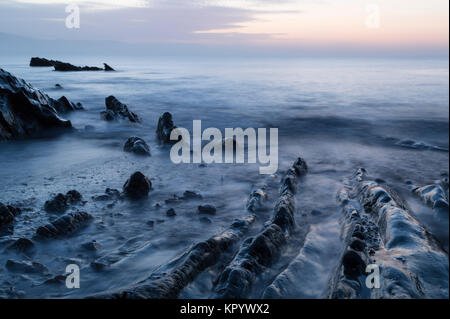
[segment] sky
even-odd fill
[[[65,40],[116,41],[137,44],[165,45],[169,44],[206,46],[214,48],[265,50],[276,52],[287,52],[333,54],[351,54],[355,53],[376,54],[448,55],[449,19],[449,2],[445,0],[231,0],[76,0],[72,1],[56,0],[0,0],[0,32],[39,39],[54,40]],[[66,28],[66,19],[70,14],[65,8],[72,3],[79,7],[80,28]]]

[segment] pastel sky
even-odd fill
[[[0,32],[44,39],[97,40],[111,40],[135,43],[178,43],[199,44],[213,46],[256,46],[288,48],[314,48],[320,50],[383,50],[387,51],[408,50],[448,54],[449,20],[449,2],[445,0],[244,0],[77,0],[72,1],[56,0],[1,0],[0,5]],[[67,15],[64,8],[70,3],[76,3],[80,8],[80,29],[66,29],[65,22]]]

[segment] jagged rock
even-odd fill
[[[183,194],[183,199],[201,199],[203,198],[202,195],[194,191],[186,190]]]
[[[124,151],[127,152],[132,152],[136,154],[141,155],[150,156],[150,149],[147,143],[142,139],[138,137],[134,136],[129,138],[128,139],[124,146]]]
[[[150,180],[144,175],[140,172],[135,172],[126,182],[123,187],[124,194],[128,197],[134,199],[139,199],[147,196],[151,188],[152,184]]]
[[[64,88],[58,83],[56,85],[55,83],[55,88],[60,89]]]
[[[97,242],[94,240],[91,241],[83,244],[82,243],[81,247],[89,251],[96,251],[100,249],[101,245]]]
[[[449,205],[448,192],[448,178],[443,178],[443,179],[433,184],[428,185],[421,187],[411,185],[411,191],[417,196],[426,204],[430,206],[437,212],[442,211],[446,211],[448,216]]]
[[[0,202],[0,227],[2,227],[9,224],[13,222],[15,217],[21,213],[21,210],[12,206],[6,206]]]
[[[171,113],[167,112],[166,112],[159,118],[156,132],[158,140],[163,143],[168,144],[174,143],[177,141],[174,141],[170,140],[170,135],[172,131],[172,130],[176,128],[174,125]]]
[[[37,66],[42,67],[40,66],[47,67],[51,67],[55,65],[55,64],[60,61],[51,60],[45,59],[47,58],[32,57],[29,65],[33,67]]]
[[[64,96],[55,101],[54,106],[54,107],[58,113],[63,114],[74,111],[83,110],[84,110],[80,103],[76,104],[70,101]]]
[[[72,65],[72,64],[59,61],[55,61],[53,64],[55,71],[66,71],[64,72],[71,71],[103,71],[104,69],[97,67],[83,66],[83,67]]]
[[[266,198],[266,196],[260,196],[264,191],[252,193],[247,203],[246,210],[248,215],[240,219],[235,220],[231,226],[223,232],[195,245],[182,255],[161,268],[147,279],[134,286],[120,289],[92,296],[92,298],[129,298],[133,299],[140,298],[177,298],[182,289],[183,289],[197,277],[201,272],[217,263],[221,255],[237,244],[248,230],[250,226],[255,220],[255,214],[257,209]]]
[[[30,137],[36,135],[40,135],[54,131],[58,131],[72,129],[71,122],[60,117],[57,109],[61,107],[62,101],[56,101],[24,80],[15,77],[7,71],[0,69],[0,140],[7,140]]]
[[[103,63],[104,65],[104,70],[107,71],[115,71],[112,67],[105,63]]]
[[[23,261],[8,260],[5,266],[8,270],[12,272],[29,273],[35,273],[46,274],[48,273],[48,269],[43,265],[37,262]]]
[[[82,200],[82,196],[79,192],[75,190],[71,190],[65,195],[61,193],[58,194],[51,199],[45,202],[44,207],[44,208],[47,212],[56,213],[63,213],[72,205],[78,204]]]
[[[214,215],[216,214],[216,208],[212,205],[206,204],[208,205],[202,205],[198,206],[198,210],[199,214],[203,214]]]
[[[89,213],[79,211],[70,213],[59,218],[53,222],[45,226],[42,226],[37,229],[36,234],[38,237],[49,238],[53,238],[61,236],[70,234],[74,232],[80,228],[88,223],[93,218]]]
[[[258,274],[261,274],[269,267],[278,260],[289,237],[295,226],[294,216],[295,208],[295,201],[294,196],[297,190],[297,182],[298,178],[306,174],[308,169],[306,163],[302,158],[298,158],[282,179],[279,192],[280,196],[274,210],[274,214],[270,223],[258,234],[245,240],[239,251],[229,265],[223,270],[218,279],[214,290],[216,298],[224,298],[231,299],[248,297]]]
[[[139,117],[134,113],[129,110],[128,107],[113,96],[110,96],[105,99],[106,111],[103,111],[100,113],[103,119],[107,121],[114,121],[120,119],[127,119],[131,122],[135,123],[140,122]]]
[[[105,194],[95,196],[91,196],[94,201],[105,201],[119,199],[120,197],[120,191],[116,189],[106,188],[105,193]]]

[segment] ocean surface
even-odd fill
[[[67,238],[40,243],[31,259],[49,268],[49,275],[9,273],[4,267],[7,259],[22,260],[22,257],[6,252],[0,253],[0,283],[3,293],[10,287],[21,297],[79,298],[131,284],[143,279],[192,245],[217,233],[245,214],[245,202],[253,187],[262,183],[272,185],[269,192],[271,200],[252,231],[258,231],[270,216],[279,177],[299,155],[306,159],[310,169],[297,194],[297,225],[308,225],[316,235],[322,269],[300,276],[295,284],[315,287],[302,297],[319,298],[324,296],[329,278],[342,248],[339,221],[342,214],[335,197],[344,179],[361,166],[397,191],[408,204],[412,212],[438,239],[448,252],[448,225],[434,216],[432,210],[411,195],[406,182],[424,186],[449,174],[449,59],[249,59],[216,59],[59,57],[48,57],[80,65],[101,66],[105,61],[118,72],[55,72],[52,68],[28,66],[30,56],[0,58],[0,67],[25,80],[55,99],[63,95],[75,102],[81,102],[87,111],[73,112],[68,117],[79,131],[56,138],[0,143],[0,202],[11,204],[17,203],[28,208],[17,218],[14,235],[0,237],[0,249],[18,237],[31,237],[38,227],[56,218],[43,210],[44,202],[57,193],[77,189],[88,202],[83,208],[94,216],[95,220],[89,227]],[[169,148],[158,145],[155,134],[158,117],[165,111],[173,113],[175,125],[192,130],[192,120],[202,120],[203,127],[232,128],[279,128],[279,172],[273,176],[259,175],[259,164],[211,164],[204,167],[197,164],[173,164],[169,157]],[[148,200],[137,202],[119,201],[112,208],[91,200],[92,196],[102,194],[107,187],[120,189],[127,178],[138,169],[152,179],[153,187]],[[141,117],[142,124],[103,122],[98,113],[105,109],[105,97],[113,95]],[[81,264],[81,289],[68,289],[64,286],[42,284],[49,278],[64,273],[68,263]],[[144,138],[150,146],[152,157],[144,158],[122,152],[123,144],[128,137],[134,135]],[[202,276],[181,293],[181,297],[208,298],[214,281],[211,277]],[[213,204],[218,209],[210,224],[201,223],[195,208],[201,203]],[[202,193],[204,199],[174,204],[164,204],[165,199],[182,194],[187,189]],[[293,244],[273,269],[274,275],[298,252]],[[92,261],[108,259],[108,267],[101,272],[89,266]],[[83,250],[82,244],[93,240],[101,245],[96,252]],[[164,214],[168,208],[174,208],[177,215],[171,219]],[[250,297],[260,297],[261,290],[256,289]],[[93,126],[95,130],[85,130],[86,125]],[[154,228],[146,223],[155,220]],[[54,88],[57,82],[63,89]]]

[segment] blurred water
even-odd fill
[[[318,233],[324,233],[320,227],[335,225],[341,214],[334,198],[343,178],[360,166],[364,166],[374,175],[384,180],[410,202],[414,213],[439,239],[448,250],[448,230],[433,220],[431,210],[411,198],[405,183],[409,180],[419,185],[429,183],[448,173],[449,60],[353,59],[192,59],[179,60],[158,58],[134,59],[111,57],[106,59],[67,57],[63,60],[79,65],[100,65],[103,61],[116,68],[117,72],[55,72],[50,68],[29,68],[29,58],[12,57],[0,62],[0,67],[28,81],[54,98],[64,95],[74,102],[81,102],[87,110],[68,116],[80,132],[56,138],[0,144],[0,201],[6,203],[25,202],[31,208],[17,219],[14,235],[2,238],[0,250],[13,238],[32,235],[38,227],[54,218],[41,209],[51,194],[75,188],[90,202],[83,208],[95,216],[95,221],[89,228],[69,238],[40,245],[33,259],[46,265],[53,275],[64,273],[67,260],[75,258],[82,266],[82,289],[70,290],[37,285],[46,279],[35,275],[25,278],[1,269],[8,258],[23,258],[5,253],[0,256],[0,282],[7,286],[6,282],[24,292],[25,297],[79,297],[128,284],[143,278],[158,266],[165,263],[191,244],[207,238],[228,226],[234,218],[242,216],[246,199],[253,185],[265,179],[257,173],[259,165],[209,165],[201,169],[196,165],[175,165],[170,162],[168,148],[158,146],[154,135],[158,118],[165,111],[172,112],[176,126],[191,128],[193,119],[202,120],[203,127],[278,127],[280,136],[280,175],[299,154],[307,160],[311,170],[297,198],[298,213],[296,217],[299,224],[311,223]],[[120,202],[110,209],[89,199],[92,195],[101,194],[106,187],[121,188],[126,179],[136,170],[141,170],[152,179],[154,188],[149,199],[138,203]],[[114,95],[142,118],[142,124],[107,123],[100,120],[99,112],[104,109],[104,98],[109,95]],[[137,135],[145,139],[151,147],[152,157],[143,159],[122,152],[123,143],[130,135]],[[203,193],[204,200],[165,206],[158,210],[154,204],[189,189]],[[119,252],[120,261],[101,274],[88,267],[90,261]],[[204,202],[217,205],[218,213],[206,227],[198,219],[195,206]],[[94,239],[103,245],[96,254],[84,252],[79,246]],[[414,149],[400,145],[405,139],[420,142],[430,149]],[[337,231],[328,234],[329,245],[339,251],[340,245]],[[173,206],[178,214],[174,219],[166,218],[165,211]],[[322,259],[329,266],[336,257],[323,253]],[[151,228],[145,222],[149,220],[165,220]],[[94,125],[95,131],[84,132],[85,125]],[[261,217],[260,226],[271,212]],[[56,82],[63,86],[62,90],[54,88]]]

